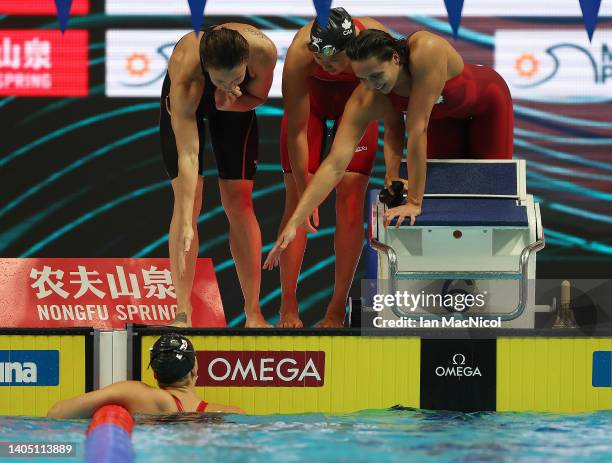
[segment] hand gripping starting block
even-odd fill
[[[387,207],[377,199],[380,190],[371,190],[369,198],[369,255],[367,267],[367,278],[378,281],[378,291],[393,295],[398,289],[425,293],[456,294],[460,292],[484,294],[485,304],[462,309],[434,306],[406,308],[395,307],[392,312],[399,316],[420,316],[439,317],[453,312],[455,316],[476,316],[501,319],[507,328],[534,328],[535,311],[549,311],[548,306],[535,306],[536,252],[545,246],[539,206],[526,191],[526,166],[524,160],[477,161],[473,160],[429,160],[427,167],[425,195],[421,214],[412,227],[407,219],[396,229],[394,221],[384,228],[383,217]],[[407,179],[404,162],[402,176]]]

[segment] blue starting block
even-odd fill
[[[384,228],[383,217],[388,207],[378,200],[379,190],[369,191],[369,248],[366,252],[368,279],[378,280],[378,291],[393,294],[400,289],[416,293],[420,292],[485,293],[486,306],[460,310],[450,310],[456,316],[468,315],[502,319],[505,327],[534,328],[535,311],[550,311],[549,306],[535,306],[536,253],[545,246],[539,206],[526,191],[526,166],[524,160],[428,160],[425,194],[421,213],[412,227],[407,219],[397,228],[394,220]],[[399,317],[425,315],[431,317],[449,314],[449,307],[414,307],[409,313],[398,307],[392,311]],[[403,162],[401,176],[409,179]]]

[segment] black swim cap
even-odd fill
[[[162,336],[158,339],[150,350],[150,365],[153,369],[159,382],[166,384],[171,384],[179,380],[192,370],[195,364],[195,352],[192,343],[185,337],[176,333],[169,333]]]
[[[326,56],[332,56],[344,50],[351,39],[355,38],[355,26],[351,16],[341,7],[337,7],[330,10],[329,19],[326,27],[322,27],[316,18],[311,28],[309,50],[315,53],[320,53]]]

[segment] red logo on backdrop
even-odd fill
[[[325,351],[198,351],[197,356],[199,368],[196,386],[252,387],[256,386],[279,387],[320,387],[324,385]]]
[[[91,259],[34,258],[30,259],[0,259],[0,327],[40,327],[49,328],[82,326],[103,329],[122,328],[128,323],[139,323],[153,325],[165,325],[173,319],[176,309],[176,296],[170,273],[169,259],[137,259],[133,258],[119,259]],[[222,327],[226,326],[220,295],[211,259],[198,259],[192,295],[193,323],[194,327]]]
[[[30,0],[0,0],[0,14],[29,15],[55,15],[56,11],[55,0],[38,0],[34,1]],[[84,15],[89,13],[89,0],[73,0],[69,15]]]
[[[0,30],[0,95],[9,96],[86,96],[88,92],[88,32],[84,30],[68,30],[63,34],[58,30]]]

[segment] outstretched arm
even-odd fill
[[[196,117],[196,110],[202,94],[204,86],[203,82],[193,81],[185,83],[180,81],[173,82],[170,90],[171,120],[172,129],[175,135],[178,155],[178,176],[175,181],[176,185],[175,207],[178,212],[178,217],[180,230],[179,257],[178,268],[180,277],[185,273],[185,254],[189,251],[193,237],[193,210],[198,177],[199,163],[198,158],[199,148],[199,138]]]
[[[51,418],[62,419],[70,419],[87,418],[91,417],[96,410],[104,405],[115,404],[123,406],[132,413],[138,408],[139,404],[142,400],[146,400],[149,396],[144,388],[149,388],[138,381],[123,381],[118,383],[112,384],[102,389],[83,394],[69,399],[62,400],[53,405],[46,415]]]
[[[303,194],[292,216],[279,236],[276,245],[270,252],[264,264],[264,268],[271,269],[278,265],[281,253],[294,238],[296,229],[301,224],[305,224],[309,231],[317,231],[308,224],[307,219],[315,208],[326,198],[331,191],[341,180],[354,154],[355,149],[365,130],[369,121],[378,118],[379,114],[375,105],[373,93],[360,86],[353,93],[345,107],[344,115],[339,127],[329,154],[311,180]]]
[[[407,144],[407,160],[409,176],[409,186],[407,204],[388,210],[385,214],[385,224],[389,223],[393,218],[398,217],[397,226],[400,226],[405,217],[409,217],[413,226],[416,216],[420,215],[425,188],[427,153],[427,131],[429,120],[434,104],[441,94],[446,81],[447,71],[447,59],[442,38],[432,37],[421,43],[417,49],[412,52],[411,61],[411,73],[413,78],[406,118]]]

